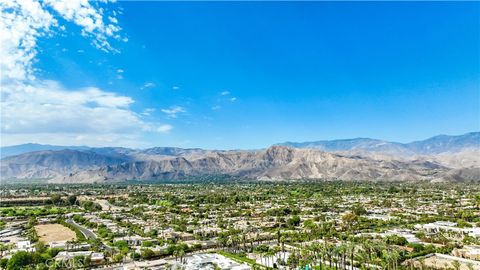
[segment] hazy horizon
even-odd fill
[[[359,137],[351,138],[327,139],[316,140],[310,141],[297,141],[291,140],[280,142],[275,143],[270,145],[265,145],[264,147],[256,148],[224,148],[226,149],[218,148],[214,148],[190,147],[184,147],[172,145],[156,145],[148,147],[136,147],[114,146],[105,145],[103,146],[81,145],[65,145],[45,144],[32,142],[28,142],[20,144],[5,145],[1,145],[0,148],[8,147],[12,147],[26,145],[47,145],[63,147],[80,147],[95,148],[99,148],[106,147],[104,148],[113,147],[127,148],[138,149],[145,149],[158,147],[162,147],[185,148],[196,148],[208,150],[259,150],[267,148],[278,144],[287,143],[305,143],[323,141],[344,141],[360,139],[367,139],[378,140],[386,142],[395,143],[406,144],[425,140],[440,136],[444,136],[455,137],[473,133],[480,133],[480,131],[473,131],[462,134],[440,134],[421,139],[406,142],[390,141],[384,140],[380,138]]]

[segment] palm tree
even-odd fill
[[[458,260],[454,260],[452,263],[452,267],[456,270],[459,270],[461,266],[460,262]]]
[[[332,252],[334,261],[334,268],[337,269],[338,269],[339,263],[340,252],[340,248],[337,246],[335,246],[332,248]]]
[[[347,251],[349,255],[350,259],[350,268],[353,270],[354,266],[354,259],[355,249],[355,245],[351,243],[349,243],[347,247]]]
[[[282,252],[285,252],[285,245],[284,247],[285,243],[286,237],[282,235],[280,238],[281,248],[282,246]]]
[[[365,268],[367,268],[367,264],[368,256],[367,252],[365,250],[361,249],[362,250],[357,251],[356,256],[357,254],[357,260],[358,260],[360,264],[362,269]],[[353,266],[352,264],[352,268],[353,270]]]
[[[183,258],[185,254],[185,250],[183,248],[179,248],[181,249],[179,250],[177,255],[180,257],[180,262],[184,263],[183,262]]]
[[[233,240],[231,235],[230,237],[227,238],[226,242],[226,246],[227,246],[229,251],[232,251],[233,244]]]
[[[342,269],[346,269],[346,254],[347,248],[345,244],[343,243],[338,247],[338,251],[340,256],[341,261],[341,265]]]
[[[324,266],[324,261],[326,254],[326,246],[324,244],[320,244],[322,245],[319,245],[320,264],[320,270],[322,270],[323,264]]]
[[[393,269],[396,270],[398,265],[398,261],[400,257],[399,253],[395,250],[394,249],[391,253],[391,257],[393,264]]]
[[[271,248],[266,252],[267,260],[269,263],[271,258],[272,262],[272,268],[273,266],[273,262],[274,264],[273,257],[276,253],[274,249]],[[267,265],[269,265],[268,262]]]
[[[371,241],[367,239],[367,240],[362,243],[362,247],[364,251],[365,251],[367,256],[366,257],[367,261],[366,259],[367,264],[370,264],[372,261],[372,245]]]
[[[424,270],[425,268],[425,257],[421,257],[419,260],[421,266],[421,270]]]
[[[221,246],[224,250],[227,245],[228,240],[226,236],[223,234],[221,234],[218,238],[218,242]]]
[[[318,243],[314,243],[308,248],[312,251],[313,255],[313,260],[312,269],[315,264],[315,263],[319,263],[320,270],[321,268],[322,270],[321,262],[319,262],[320,258],[320,254],[321,248],[319,244]]]
[[[242,234],[241,240],[242,238],[243,251],[245,252],[247,251],[246,246],[247,239],[246,238],[246,234],[245,232],[243,233]]]
[[[326,256],[327,256],[329,263],[328,261],[329,265],[330,270],[332,267],[332,261],[333,249],[331,245],[326,242],[325,247]]]

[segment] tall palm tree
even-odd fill
[[[326,246],[325,244],[321,244],[320,246],[319,244],[320,262],[320,269],[322,269],[326,255],[327,251],[326,250]]]
[[[393,269],[396,270],[398,266],[398,261],[400,257],[400,255],[397,250],[393,250],[391,253],[391,257],[393,265]]]
[[[362,248],[366,253],[367,256],[366,257],[367,261],[366,259],[367,264],[370,264],[372,261],[372,245],[371,241],[367,239],[367,240],[362,243]]]
[[[331,245],[326,242],[325,249],[326,255],[328,259],[329,266],[330,270],[332,267],[332,263],[333,249]]]
[[[342,243],[338,248],[340,257],[341,259],[341,263],[342,269],[346,269],[346,258],[347,248],[346,244]]]

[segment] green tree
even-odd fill
[[[77,196],[73,195],[71,195],[67,197],[67,200],[70,205],[75,205],[77,201]]]
[[[8,260],[7,258],[4,258],[0,259],[0,267],[1,269],[5,269],[7,266]]]
[[[141,253],[141,257],[144,259],[150,259],[154,257],[156,255],[155,252],[150,249],[142,249]]]
[[[23,269],[28,265],[33,263],[33,257],[31,253],[24,251],[19,251],[14,254],[8,261],[6,269],[9,270],[18,270]]]
[[[361,205],[358,204],[353,207],[352,212],[358,216],[364,215],[368,213],[367,212],[365,208]]]
[[[51,195],[50,199],[52,203],[52,204],[57,205],[62,201],[61,196],[58,194],[54,194],[52,195]]]
[[[301,220],[299,216],[297,215],[292,216],[290,219],[287,220],[287,225],[291,227],[294,227],[300,225]]]

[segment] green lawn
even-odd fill
[[[261,267],[266,268],[265,266],[259,264],[253,259],[251,259],[245,256],[243,256],[236,254],[223,251],[219,251],[215,253],[217,253],[233,260],[240,263],[246,263],[253,266]]]

